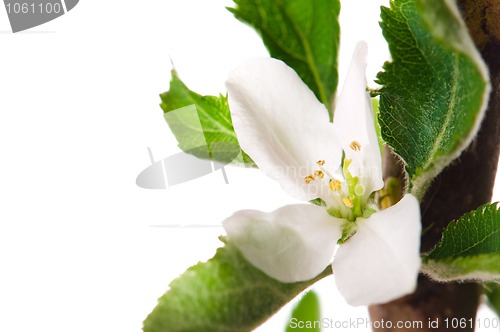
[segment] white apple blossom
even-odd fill
[[[327,110],[293,70],[281,61],[269,58],[253,59],[232,71],[226,84],[233,123],[240,145],[266,175],[278,181],[284,190],[297,198],[308,201],[318,198],[322,199],[323,205],[303,204],[288,205],[269,213],[252,210],[239,211],[223,222],[228,239],[237,246],[247,260],[270,276],[282,282],[296,282],[312,279],[332,263],[336,283],[340,292],[350,305],[366,305],[386,302],[414,291],[420,266],[420,214],[418,201],[412,195],[406,195],[396,205],[379,212],[374,193],[383,187],[381,156],[375,128],[371,100],[366,89],[365,67],[367,44],[359,43],[356,48],[343,90],[336,102],[333,125],[329,120]]]

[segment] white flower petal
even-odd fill
[[[315,277],[325,269],[331,261],[335,249],[335,245],[340,235],[340,226],[343,221],[330,216],[323,207],[312,205],[298,204],[285,206],[272,212],[268,213],[252,210],[245,210],[237,212],[223,222],[223,226],[227,234],[228,240],[234,244],[248,261],[268,275],[282,282],[295,282],[309,280]]]
[[[359,42],[356,46],[348,73],[341,94],[336,103],[334,118],[334,126],[347,159],[352,159],[353,161],[349,169],[353,175],[360,177],[360,181],[365,187],[364,196],[365,200],[373,191],[380,190],[383,186],[381,156],[374,124],[374,115],[370,95],[366,90],[367,86],[365,73],[366,65],[367,46],[365,42]],[[353,150],[350,146],[352,142],[358,142],[360,146],[360,151]]]
[[[232,121],[241,147],[255,162],[266,175],[280,182],[284,190],[298,199],[309,200],[320,197],[318,183],[305,184],[304,178],[318,169],[316,161],[325,160],[325,166],[333,170],[340,165],[342,153],[333,126],[329,121],[327,110],[317,99],[313,93],[302,81],[295,71],[279,60],[268,58],[258,58],[249,61],[232,71],[226,84],[228,92]]]
[[[334,259],[333,266],[337,287],[348,303],[355,306],[389,302],[414,291],[421,262],[419,253],[421,229],[419,203],[413,195],[407,195],[394,206],[374,214],[367,220],[360,220],[357,233],[349,240],[340,246]]]

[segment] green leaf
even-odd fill
[[[496,283],[486,283],[484,287],[486,296],[487,296],[489,306],[496,312],[499,317],[500,315],[500,284]]]
[[[175,136],[181,149],[185,152],[202,159],[210,159],[224,164],[233,163],[256,167],[249,156],[241,150],[232,124],[227,97],[222,95],[218,96],[202,96],[188,89],[178,76],[175,70],[171,71],[170,90],[160,95],[161,101],[160,105],[165,114],[165,118],[171,130]]]
[[[480,280],[485,281],[500,280],[500,207],[497,203],[482,206],[476,210],[468,213],[448,225],[440,242],[431,252],[424,256],[423,271],[435,279],[442,281],[455,280]]]
[[[321,331],[320,321],[321,317],[320,306],[320,302],[318,297],[315,292],[311,291],[305,293],[300,301],[294,309],[290,318],[289,323],[286,328],[286,332],[301,331],[317,332]]]
[[[486,67],[477,52],[453,1],[415,0],[394,0],[389,8],[382,7],[382,28],[384,36],[388,42],[393,61],[384,64],[384,72],[378,73],[378,81],[382,86],[380,93],[380,120],[383,138],[405,162],[408,175],[410,192],[421,199],[433,178],[437,175],[468,146],[478,129],[484,114],[490,89]]]
[[[372,98],[371,100],[373,109],[374,117],[374,124],[380,150],[381,155],[383,156],[384,154],[384,141],[381,134],[381,129],[379,121],[377,121],[379,112],[379,99],[377,98]]]
[[[190,268],[182,275],[170,283],[170,289],[158,300],[158,304],[144,322],[144,332],[154,332],[201,331],[227,332],[250,331],[262,323],[293,298],[318,280],[332,273],[331,268],[327,269],[315,279],[305,282],[283,284],[269,277],[246,261],[235,247],[230,243],[226,243],[225,247],[218,249],[216,255],[205,263],[200,263]]]
[[[338,74],[337,63],[340,33],[338,18],[340,10],[340,0],[275,0],[271,1],[249,0],[234,0],[236,8],[227,8],[240,20],[252,26],[261,36],[272,57],[282,60],[295,70],[302,79],[326,107],[332,116],[332,104],[338,82]]]

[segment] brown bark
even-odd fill
[[[423,229],[430,229],[422,236],[422,252],[430,250],[441,237],[442,231],[450,221],[483,204],[490,202],[498,163],[498,155],[500,148],[500,34],[497,19],[493,25],[493,20],[500,15],[500,3],[496,0],[460,0],[459,4],[472,36],[489,68],[493,88],[485,118],[477,136],[463,154],[440,174],[432,184],[421,204]],[[474,322],[481,293],[480,285],[473,283],[437,283],[421,275],[415,293],[386,304],[371,306],[369,310],[372,322],[391,321],[393,328],[382,327],[373,329],[377,331],[452,331],[451,318],[465,319],[468,327],[459,331],[474,331],[469,319]],[[393,160],[386,160],[385,176],[397,176],[400,171]],[[407,322],[423,322],[420,328],[395,328],[398,321]],[[439,322],[438,326],[430,326],[429,322]],[[445,322],[446,317],[449,323],[447,328]]]

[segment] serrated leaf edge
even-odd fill
[[[452,46],[457,49],[461,53],[466,55],[474,61],[486,85],[482,100],[481,106],[474,123],[469,133],[461,142],[452,154],[438,157],[427,164],[434,165],[428,169],[422,172],[412,180],[412,186],[410,192],[421,201],[430,184],[435,177],[454,160],[459,157],[464,150],[468,147],[478,132],[485,115],[491,90],[488,68],[482,59],[473,41],[468,32],[466,25],[454,0],[445,0],[446,5],[452,15],[457,21],[461,28],[459,33],[462,37],[462,44],[453,43]],[[429,31],[435,38],[440,39],[430,28]],[[436,148],[432,150],[435,151],[440,146],[436,144]]]

